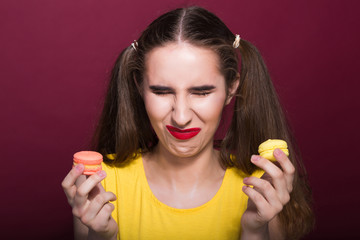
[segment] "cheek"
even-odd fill
[[[145,94],[144,99],[145,106],[147,113],[149,117],[152,122],[155,120],[160,120],[164,118],[168,113],[171,109],[169,101],[165,98],[161,98],[150,94]]]
[[[224,107],[225,97],[219,96],[216,96],[212,97],[207,98],[209,99],[204,100],[198,99],[194,105],[196,109],[195,110],[204,121],[211,121],[216,123],[220,120],[222,112]]]

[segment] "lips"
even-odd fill
[[[201,128],[197,128],[179,129],[178,128],[168,125],[166,127],[170,134],[176,138],[181,140],[185,140],[190,139],[196,136],[201,130]]]

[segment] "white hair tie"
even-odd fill
[[[133,50],[137,51],[138,45],[138,43],[135,39],[134,42],[130,45],[135,49]]]
[[[234,48],[238,48],[240,44],[240,39],[241,41],[240,35],[236,34],[235,37],[235,41],[233,42],[233,46]]]

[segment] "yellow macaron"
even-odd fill
[[[288,147],[286,141],[278,139],[268,139],[268,140],[259,145],[258,151],[261,157],[265,158],[272,161],[276,161],[276,159],[273,154],[273,151],[277,148],[281,149],[288,157],[289,155]]]

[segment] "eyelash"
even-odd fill
[[[210,94],[212,92],[205,91],[203,92],[194,92],[193,94],[200,96],[206,96]]]
[[[172,94],[172,92],[164,91],[153,91],[153,93],[157,95],[161,95]]]

